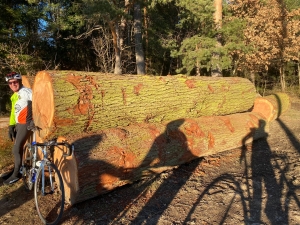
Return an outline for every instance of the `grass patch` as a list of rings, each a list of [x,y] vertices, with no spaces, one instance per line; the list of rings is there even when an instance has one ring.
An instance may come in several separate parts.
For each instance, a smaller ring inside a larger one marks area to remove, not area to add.
[[[12,149],[0,149],[0,169],[2,169],[14,163],[13,160],[13,158]]]

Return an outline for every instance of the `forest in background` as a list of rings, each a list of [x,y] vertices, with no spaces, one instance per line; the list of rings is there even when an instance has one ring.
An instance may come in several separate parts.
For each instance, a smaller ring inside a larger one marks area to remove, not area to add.
[[[31,76],[42,70],[67,70],[88,71],[119,74],[135,74],[166,75],[185,74],[191,76],[233,76],[246,77],[253,82],[262,95],[266,89],[276,87],[284,91],[290,88],[295,90],[299,93],[300,69],[300,0],[152,0],[124,0],[120,1],[98,0],[0,0],[0,79],[0,111],[4,114],[9,106],[9,90],[4,80],[5,74],[11,71],[15,71],[27,76]]]

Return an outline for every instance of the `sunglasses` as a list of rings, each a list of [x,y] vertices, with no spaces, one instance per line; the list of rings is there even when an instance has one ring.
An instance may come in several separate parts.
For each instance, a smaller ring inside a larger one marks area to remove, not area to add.
[[[12,81],[7,83],[10,85],[15,84],[16,84],[20,83],[17,81]]]

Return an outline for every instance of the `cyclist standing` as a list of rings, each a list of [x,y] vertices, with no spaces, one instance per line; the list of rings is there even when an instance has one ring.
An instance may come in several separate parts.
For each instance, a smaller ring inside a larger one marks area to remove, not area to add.
[[[21,75],[15,72],[10,72],[12,73],[7,74],[5,78],[11,90],[14,92],[11,98],[12,107],[11,110],[9,126],[9,130],[8,134],[10,139],[15,142],[12,151],[14,155],[14,170],[2,177],[6,181],[2,182],[6,185],[12,184],[20,179],[20,168],[22,161],[23,147],[27,139],[31,133],[27,128],[32,121],[32,90],[23,86],[22,83],[22,79]]]

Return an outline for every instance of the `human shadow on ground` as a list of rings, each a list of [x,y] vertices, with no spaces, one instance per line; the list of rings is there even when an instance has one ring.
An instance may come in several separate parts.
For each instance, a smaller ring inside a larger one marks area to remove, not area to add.
[[[275,173],[275,169],[273,165],[276,160],[267,141],[268,134],[265,134],[266,138],[262,138],[252,143],[251,161],[249,165],[246,161],[244,156],[247,187],[249,197],[249,216],[246,216],[245,221],[252,223],[263,223],[262,218],[262,212],[264,211],[269,220],[271,224],[288,224],[288,214],[286,210],[285,211],[285,206],[281,204],[282,192],[284,188],[284,184],[276,179]],[[266,198],[265,208],[263,208],[263,199]],[[264,128],[265,121],[260,120],[260,122]],[[244,154],[245,148],[243,148],[242,157]],[[282,176],[284,176],[284,171],[282,171]],[[252,197],[250,190],[252,187]],[[252,171],[251,175],[249,171]]]
[[[201,207],[201,202],[206,195],[210,195],[224,191],[229,194],[232,190],[235,194],[232,196],[230,201],[227,200],[224,212],[218,224],[223,224],[226,220],[233,204],[237,204],[236,201],[239,201],[242,206],[243,214],[243,219],[246,224],[265,224],[263,213],[272,225],[283,224],[289,224],[290,201],[294,200],[297,207],[296,212],[300,206],[300,201],[296,191],[300,189],[300,185],[295,185],[288,174],[291,168],[288,156],[284,153],[284,149],[279,153],[272,151],[267,140],[268,134],[265,132],[265,138],[261,138],[257,140],[253,141],[252,145],[246,145],[247,140],[253,136],[257,129],[252,129],[249,133],[243,140],[243,146],[241,152],[240,163],[242,163],[244,170],[243,177],[239,178],[232,174],[223,174],[212,181],[199,196],[187,216],[184,223],[186,223],[191,220],[193,214],[197,207]],[[298,153],[299,142],[293,134],[281,120],[277,120],[288,136],[290,141]],[[260,120],[260,127],[265,127],[265,120]],[[225,185],[228,190],[222,190]]]

